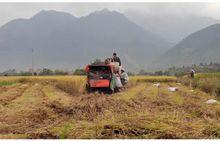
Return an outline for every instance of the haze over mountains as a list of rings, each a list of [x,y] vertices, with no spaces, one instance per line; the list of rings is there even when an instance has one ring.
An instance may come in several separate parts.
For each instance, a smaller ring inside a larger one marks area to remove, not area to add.
[[[0,38],[1,48],[0,63],[3,64],[0,69],[3,70],[11,68],[21,69],[30,68],[31,64],[31,49],[34,48],[34,60],[36,67],[40,68],[44,67],[51,68],[65,68],[70,69],[82,67],[97,58],[104,58],[112,56],[113,51],[117,52],[123,61],[127,69],[133,70],[137,70],[143,67],[152,61],[155,57],[160,55],[172,46],[170,43],[157,36],[152,33],[145,30],[133,22],[129,20],[122,14],[115,11],[110,11],[105,9],[103,10],[94,12],[87,16],[79,18],[77,18],[67,13],[52,11],[42,11],[35,15],[29,19],[17,19],[10,22],[0,28]]]
[[[159,68],[165,68],[175,66],[179,66],[179,67],[202,63],[219,62],[220,62],[220,24],[214,24],[196,32],[188,36],[175,46],[169,50],[156,61],[152,63],[152,67]]]
[[[173,15],[169,14],[168,15],[159,13],[160,14],[154,13],[156,14],[148,13],[150,14],[146,13],[145,14],[136,12],[137,11],[127,11],[125,14],[128,18],[144,28],[145,29],[162,37],[168,41],[173,43],[176,44],[186,37],[192,33],[204,28],[213,24],[219,23],[220,21],[212,18],[210,17],[203,17],[196,15],[188,14],[183,15],[177,14],[174,13]]]
[[[166,68],[172,66],[177,66],[190,65],[196,63],[214,61],[220,62],[219,56],[220,50],[219,43],[220,28],[218,24],[209,27],[195,33],[187,37],[179,43],[176,42],[188,35],[190,31],[193,32],[218,21],[210,18],[192,17],[183,19],[184,22],[170,21],[171,19],[165,17],[161,20],[168,22],[159,22],[156,17],[149,17],[149,21],[143,16],[144,26],[139,23],[134,23],[131,19],[116,11],[109,11],[107,8],[102,10],[93,12],[87,16],[78,18],[68,13],[53,11],[41,11],[29,19],[16,19],[6,24],[0,28],[0,71],[14,68],[17,70],[26,70],[31,68],[31,61],[32,55],[31,50],[34,49],[34,58],[35,68],[72,69],[81,68],[96,59],[103,59],[107,57],[111,57],[113,52],[117,52],[121,58],[126,69],[130,71],[138,71],[141,69],[155,69]],[[175,42],[176,46],[169,42]],[[192,23],[191,19],[195,19]]]

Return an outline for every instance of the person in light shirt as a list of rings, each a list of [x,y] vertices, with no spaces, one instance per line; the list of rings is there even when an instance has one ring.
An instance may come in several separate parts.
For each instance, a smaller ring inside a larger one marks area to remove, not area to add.
[[[125,71],[123,67],[121,70],[121,74],[120,74],[122,85],[124,85],[128,83],[129,79],[128,75]]]

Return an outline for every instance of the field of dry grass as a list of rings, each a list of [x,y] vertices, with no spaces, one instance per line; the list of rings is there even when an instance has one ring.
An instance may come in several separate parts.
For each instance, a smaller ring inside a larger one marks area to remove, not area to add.
[[[157,76],[153,77],[144,76],[132,77],[127,89],[121,92],[112,95],[95,93],[87,94],[85,90],[85,77],[75,76],[46,76],[42,77],[0,77],[0,138],[83,138],[220,138],[220,103],[210,104],[205,103],[208,99],[215,98],[215,95],[210,95],[196,88],[193,91],[190,86],[182,85],[181,83],[177,83],[177,79],[174,77]],[[167,89],[170,87],[178,87],[178,91],[172,92]],[[152,84],[160,82],[160,86],[158,87]]]
[[[180,82],[187,86],[189,86],[195,89],[199,89],[211,95],[216,96],[219,100],[220,98],[220,73],[199,73],[201,74],[196,74],[195,78],[193,79],[192,80],[186,77],[182,78],[179,79]]]

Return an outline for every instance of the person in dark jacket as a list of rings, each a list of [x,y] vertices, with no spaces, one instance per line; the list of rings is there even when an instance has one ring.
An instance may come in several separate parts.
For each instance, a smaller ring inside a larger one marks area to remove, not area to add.
[[[118,57],[116,53],[113,53],[113,60],[114,62],[118,62],[119,64],[120,67],[121,65],[121,61],[119,57]]]

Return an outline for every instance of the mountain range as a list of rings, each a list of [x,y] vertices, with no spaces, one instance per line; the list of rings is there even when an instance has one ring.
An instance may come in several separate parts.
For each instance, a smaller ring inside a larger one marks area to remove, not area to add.
[[[172,48],[170,49],[164,54],[151,64],[151,67],[157,68],[158,69],[176,66],[180,67],[185,66],[189,66],[195,64],[205,63],[216,62],[220,63],[220,24],[214,24],[191,34],[184,39]]]
[[[34,59],[35,68],[40,68],[73,69],[82,67],[96,59],[103,59],[107,57],[111,57],[113,52],[117,52],[120,57],[121,57],[124,67],[129,70],[138,70],[144,67],[157,57],[161,55],[169,49],[172,45],[172,44],[151,32],[150,32],[139,26],[117,11],[110,11],[107,9],[102,9],[104,10],[94,12],[86,16],[78,18],[70,14],[51,10],[47,11],[42,11],[28,19],[16,19],[7,23],[0,28],[0,50],[1,48],[0,57],[0,70],[5,70],[14,68],[18,70],[22,70],[30,68],[32,63],[32,54]]]
[[[210,19],[197,18],[197,21],[209,21],[204,24],[199,23],[201,27],[207,25],[207,27],[198,30],[190,34],[188,30],[184,34],[186,37],[180,40],[180,36],[173,34],[175,32],[181,32],[185,29],[181,29],[182,23],[175,31],[171,30],[171,25],[167,29],[163,36],[157,32],[159,28],[147,28],[136,23],[123,14],[116,11],[111,11],[107,9],[102,9],[104,10],[96,11],[86,16],[78,18],[68,13],[51,10],[47,11],[43,10],[28,19],[15,19],[0,27],[0,71],[11,69],[24,70],[31,68],[33,61],[35,69],[36,68],[66,69],[70,70],[78,68],[82,68],[96,59],[104,59],[112,56],[112,52],[116,52],[121,59],[126,70],[131,71],[138,71],[141,69],[146,69],[150,70],[163,69],[174,66],[186,66],[199,63],[220,62],[219,53],[220,55],[220,24],[209,24],[218,22],[217,21]],[[178,36],[178,42],[174,44],[168,38],[175,39],[171,36]],[[191,29],[190,25],[192,22],[185,23],[185,26]],[[161,28],[165,29],[167,27],[161,25]],[[153,20],[148,22],[153,24]],[[199,28],[200,27],[193,28],[194,30]],[[160,25],[155,22],[155,24]]]

